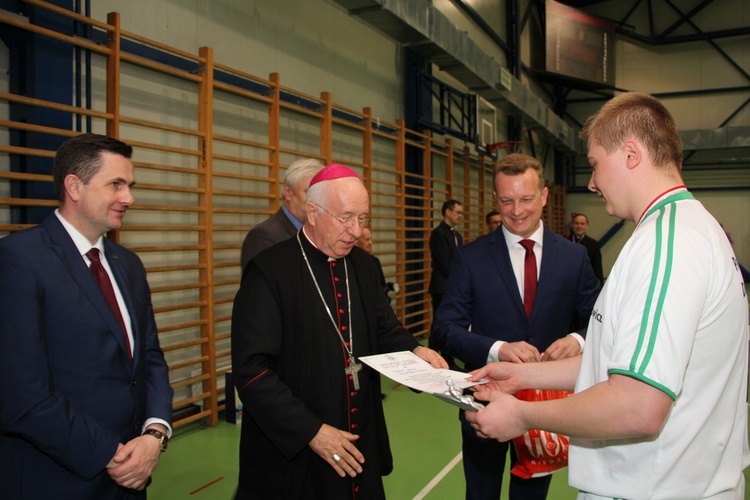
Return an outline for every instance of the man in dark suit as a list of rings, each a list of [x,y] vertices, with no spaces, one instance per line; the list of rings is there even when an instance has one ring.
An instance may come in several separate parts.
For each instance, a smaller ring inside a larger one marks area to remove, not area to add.
[[[263,250],[275,244],[290,238],[298,232],[306,220],[306,193],[313,176],[323,168],[323,164],[317,159],[301,159],[291,163],[287,169],[282,190],[283,205],[276,213],[250,230],[244,239],[241,252],[241,267],[244,272],[248,262]]]
[[[454,228],[461,222],[464,213],[462,205],[459,201],[452,199],[443,203],[441,211],[444,219],[432,230],[429,243],[431,255],[431,277],[428,289],[431,296],[434,326],[436,314],[446,290],[446,285],[456,249],[463,244],[462,235]],[[452,369],[459,370],[452,357],[442,353]],[[429,341],[432,348],[432,332]]]
[[[463,244],[462,235],[454,228],[461,222],[464,213],[461,203],[453,199],[445,202],[442,206],[443,220],[432,230],[429,243],[431,255],[431,277],[428,291],[432,298],[433,318],[446,291],[446,284],[455,252],[457,247]]]
[[[458,249],[433,331],[433,341],[437,348],[464,361],[467,369],[472,370],[498,360],[522,363],[560,359],[577,355],[582,351],[586,327],[573,334],[567,330],[575,310],[581,318],[588,318],[599,291],[599,283],[594,275],[584,248],[574,244],[543,226],[540,218],[547,199],[541,164],[533,158],[522,154],[512,154],[499,161],[495,169],[495,193],[502,220],[501,228]],[[499,498],[505,461],[510,445],[493,440],[480,438],[467,422],[462,410],[463,458],[467,489],[466,496],[470,499]],[[510,498],[515,500],[542,499],[546,497],[551,476],[523,479],[513,475],[510,484]],[[516,462],[514,451],[511,446],[511,461]]]
[[[586,234],[589,227],[589,222],[587,216],[581,213],[573,213],[571,217],[571,232],[570,239],[575,243],[580,244],[586,248],[594,273],[602,285],[604,282],[601,251],[599,243],[596,239],[590,237]]]
[[[103,233],[120,227],[125,213],[134,200],[130,190],[135,181],[131,147],[117,140],[88,133],[68,140],[57,150],[52,175],[61,206],[38,226],[0,239],[0,432],[0,491],[5,498],[108,499],[145,498],[145,488],[171,433],[172,396],[167,367],[159,344],[144,266],[135,254],[102,237]]]

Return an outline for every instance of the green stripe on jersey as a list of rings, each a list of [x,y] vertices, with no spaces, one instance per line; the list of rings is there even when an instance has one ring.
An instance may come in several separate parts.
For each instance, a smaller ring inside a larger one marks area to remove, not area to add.
[[[663,308],[670,281],[673,262],[674,239],[675,225],[677,206],[675,202],[679,199],[686,199],[685,194],[692,198],[691,193],[678,193],[653,208],[658,211],[655,230],[654,262],[652,268],[651,278],[642,316],[638,339],[633,356],[630,363],[630,371],[642,375],[645,371],[652,357],[654,348],[656,342]],[[666,232],[666,256],[663,275],[659,274],[662,268],[661,257],[665,236]],[[666,205],[671,205],[669,212],[668,227],[664,228],[666,209]],[[655,292],[661,280],[659,296],[655,298]],[[649,322],[651,318],[651,327],[649,332]],[[653,209],[649,214],[653,213]]]

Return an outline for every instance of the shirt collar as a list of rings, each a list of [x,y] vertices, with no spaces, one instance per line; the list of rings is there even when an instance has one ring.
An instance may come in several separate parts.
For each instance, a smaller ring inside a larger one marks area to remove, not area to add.
[[[57,208],[54,213],[60,221],[67,232],[73,241],[77,249],[82,256],[86,254],[92,247],[95,247],[100,250],[101,254],[104,255],[104,249],[103,238],[100,236],[97,240],[94,245],[91,244],[88,239],[69,222],[65,219]]]
[[[281,208],[283,212],[290,221],[293,224],[297,231],[298,231],[302,228],[303,224],[301,221],[300,221],[294,216],[291,213],[285,206],[282,206]]]
[[[644,218],[648,215],[652,208],[668,198],[670,198],[678,193],[683,193],[687,192],[687,187],[684,185],[677,185],[667,190],[656,197],[652,201],[643,211],[636,224],[636,228]]]
[[[540,218],[540,224],[538,228],[527,238],[522,237],[518,235],[512,233],[503,225],[501,226],[506,243],[509,249],[515,245],[519,244],[521,240],[525,239],[529,239],[534,241],[537,245],[543,246],[543,239],[544,227],[543,222]]]

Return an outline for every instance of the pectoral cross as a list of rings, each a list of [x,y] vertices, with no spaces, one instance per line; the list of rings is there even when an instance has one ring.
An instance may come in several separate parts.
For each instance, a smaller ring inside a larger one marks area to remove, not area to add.
[[[358,376],[358,372],[362,370],[363,367],[361,363],[355,362],[354,358],[350,356],[349,360],[349,364],[345,370],[345,373],[352,376],[355,391],[360,390],[360,385]]]

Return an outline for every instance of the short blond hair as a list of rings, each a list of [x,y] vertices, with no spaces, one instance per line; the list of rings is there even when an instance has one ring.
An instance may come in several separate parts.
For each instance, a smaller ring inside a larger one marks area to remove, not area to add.
[[[600,145],[610,154],[617,150],[629,139],[635,139],[642,143],[648,152],[654,166],[665,168],[675,166],[678,172],[682,169],[682,142],[671,114],[662,103],[652,96],[644,93],[628,92],[612,98],[596,113],[589,117],[579,135],[585,142],[594,141]]]

